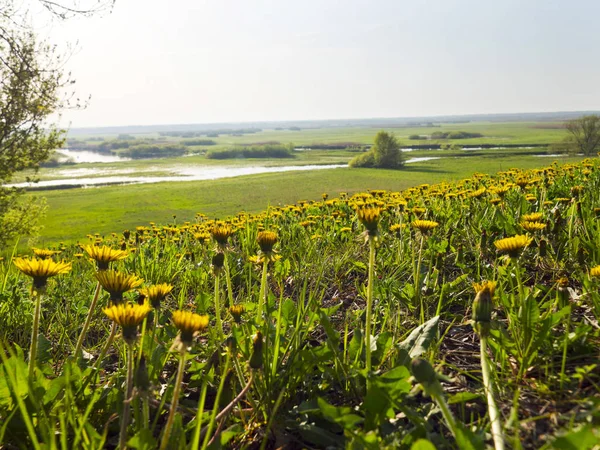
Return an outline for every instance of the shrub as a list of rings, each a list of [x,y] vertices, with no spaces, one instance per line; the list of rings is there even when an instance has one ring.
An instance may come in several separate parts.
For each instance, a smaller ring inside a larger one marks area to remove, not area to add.
[[[293,152],[294,144],[282,145],[276,145],[268,144],[270,145],[250,146],[242,146],[232,147],[228,149],[220,150],[213,150],[207,153],[207,158],[212,159],[225,159],[248,158],[290,158],[294,157]]]
[[[178,145],[159,145],[141,144],[131,146],[118,152],[119,156],[128,157],[134,159],[156,158],[174,156],[181,156],[187,153],[187,151],[184,146]]]
[[[400,150],[400,146],[396,138],[391,134],[384,131],[381,131],[376,134],[374,145],[369,152],[354,158],[350,163],[350,167],[372,167],[396,169],[402,167],[404,163],[402,152]]]
[[[349,166],[355,168],[371,168],[375,167],[375,163],[374,152],[370,151],[359,155],[354,158],[349,162]]]

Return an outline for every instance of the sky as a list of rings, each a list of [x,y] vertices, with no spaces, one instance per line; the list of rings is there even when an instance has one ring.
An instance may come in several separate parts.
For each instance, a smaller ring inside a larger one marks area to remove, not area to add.
[[[68,44],[75,48],[65,66],[76,81],[75,94],[83,99],[92,96],[86,109],[62,113],[61,126],[82,127],[99,126],[423,116],[460,114],[592,110],[600,110],[600,61],[596,56],[600,41],[596,20],[600,13],[600,2],[596,0],[343,0],[176,0],[117,0],[111,12],[91,17],[48,22],[37,17],[39,33],[66,50]]]

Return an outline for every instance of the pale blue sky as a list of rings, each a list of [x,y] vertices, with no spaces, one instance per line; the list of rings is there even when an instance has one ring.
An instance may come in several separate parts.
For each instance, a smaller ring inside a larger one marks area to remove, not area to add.
[[[379,117],[399,117],[427,115],[600,109],[600,62],[597,57],[600,39],[596,18],[600,17],[600,0],[430,0],[345,0],[305,0],[301,1],[275,0],[117,0],[112,14],[90,19],[74,19],[44,28],[44,33],[57,43],[78,41],[78,49],[66,66],[77,80],[77,95],[93,95],[88,109],[66,113],[61,125],[84,126]]]

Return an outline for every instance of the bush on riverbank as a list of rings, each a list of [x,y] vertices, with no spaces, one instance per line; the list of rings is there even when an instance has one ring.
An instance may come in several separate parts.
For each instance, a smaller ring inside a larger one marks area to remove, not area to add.
[[[350,167],[359,168],[359,167],[368,168],[381,168],[396,169],[401,168],[404,164],[404,158],[400,149],[400,145],[394,135],[380,130],[375,137],[374,145],[372,146],[371,150],[356,157],[349,162]]]
[[[119,156],[124,157],[128,157],[134,159],[157,158],[179,156],[181,156],[187,153],[186,149],[183,145],[174,144],[158,145],[143,144],[139,145],[135,145],[119,151],[113,152]]]
[[[226,159],[249,158],[293,158],[293,144],[289,144],[285,145],[281,144],[268,144],[270,145],[250,146],[239,146],[221,150],[212,150],[207,153],[207,158],[212,159]]]

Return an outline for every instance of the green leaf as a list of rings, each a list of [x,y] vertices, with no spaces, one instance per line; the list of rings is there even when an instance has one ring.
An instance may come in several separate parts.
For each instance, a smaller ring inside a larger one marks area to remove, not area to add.
[[[412,358],[418,357],[428,350],[429,347],[436,336],[438,328],[439,316],[436,316],[414,329],[405,340],[398,345],[400,353],[400,364],[407,366]]]
[[[28,369],[25,361],[17,357],[14,356],[9,358],[4,365],[0,366],[0,405],[4,405],[10,408],[14,406],[11,393],[22,398],[23,398],[28,394],[29,390],[27,379],[28,377]],[[11,371],[8,373],[13,373],[16,381],[15,393],[8,383],[8,374],[4,371]]]
[[[462,450],[484,450],[484,443],[481,437],[477,436],[467,428],[460,422],[456,422],[456,434],[455,436],[458,447]]]
[[[197,312],[201,314],[207,313],[213,304],[213,300],[211,296],[206,292],[201,292],[196,296],[195,303],[197,306]]]
[[[386,418],[392,418],[394,414],[391,408],[391,402],[386,392],[380,387],[378,383],[371,383],[364,401],[363,406],[365,417],[365,430],[373,430],[380,426]]]
[[[528,297],[523,301],[519,314],[521,320],[521,324],[526,332],[533,332],[540,318],[540,311],[537,302],[534,298]]]
[[[336,349],[339,347],[340,339],[338,332],[334,330],[329,319],[329,315],[322,309],[320,312],[320,323],[323,327],[327,335],[328,341],[332,347],[332,349]]]
[[[552,442],[550,448],[561,450],[584,450],[591,449],[600,444],[600,437],[597,432],[595,434],[593,425],[587,424],[589,425],[584,426],[577,430],[571,431],[564,435],[559,437]]]
[[[387,353],[393,344],[392,333],[387,331],[382,333],[377,337],[375,349],[372,348],[372,359],[375,364],[380,364]],[[375,340],[376,339],[371,339],[372,347]]]
[[[343,436],[338,435],[315,425],[308,423],[301,423],[297,429],[302,438],[307,441],[322,448],[344,448],[344,440]]]
[[[36,359],[38,363],[42,364],[50,361],[52,358],[51,349],[52,351],[52,344],[43,334],[39,333],[38,335],[37,354]]]
[[[156,448],[157,443],[150,430],[148,429],[142,429],[126,442],[129,447],[140,450],[148,450]]]
[[[337,407],[330,404],[325,400],[321,398],[318,398],[318,405],[323,416],[325,418],[339,425],[345,429],[351,429],[363,421],[363,418],[358,415],[353,413],[353,408],[343,406],[341,407]]]
[[[281,318],[283,322],[286,327],[291,324],[295,321],[297,312],[297,308],[294,301],[288,298],[288,299],[284,300],[281,306]]]
[[[411,450],[436,450],[435,446],[428,440],[424,439],[419,439],[411,446]]]
[[[374,379],[374,383],[384,392],[393,403],[399,403],[405,394],[409,392],[412,386],[409,380],[411,375],[409,370],[404,366],[399,366],[391,370]]]
[[[359,360],[362,352],[363,342],[363,337],[361,329],[355,329],[353,332],[353,336],[349,344],[348,351],[349,357],[352,362]]]
[[[476,400],[483,397],[481,394],[472,393],[466,392],[461,392],[448,397],[448,403],[451,404],[455,404],[468,402]]]

